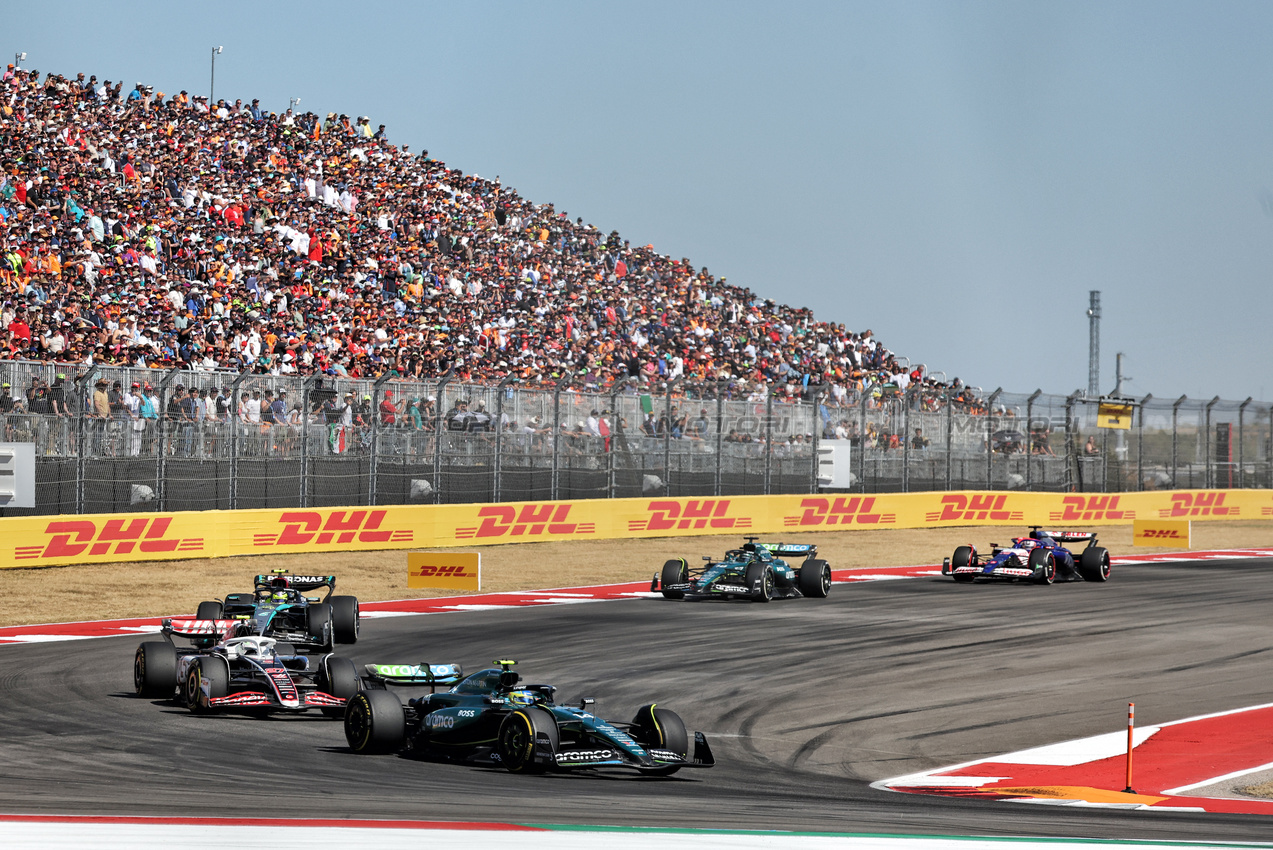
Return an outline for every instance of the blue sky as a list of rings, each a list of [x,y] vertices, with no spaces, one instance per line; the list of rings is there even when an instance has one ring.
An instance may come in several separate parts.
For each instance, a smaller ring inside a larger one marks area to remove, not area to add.
[[[984,388],[1067,393],[1087,384],[1088,290],[1103,291],[1102,390],[1113,389],[1114,352],[1125,351],[1131,391],[1159,396],[1273,397],[1273,349],[1267,341],[1273,222],[1260,200],[1273,194],[1273,62],[1269,62],[1273,4],[1152,2],[590,3],[327,3],[49,2],[7,9],[2,48],[29,53],[24,66],[207,93],[211,46],[225,45],[216,67],[217,96],[260,100],[277,111],[299,96],[302,109],[366,114],[392,138],[468,172],[500,177],[524,196],[694,263],[766,297],[813,308],[819,318],[871,330],[891,349]]]

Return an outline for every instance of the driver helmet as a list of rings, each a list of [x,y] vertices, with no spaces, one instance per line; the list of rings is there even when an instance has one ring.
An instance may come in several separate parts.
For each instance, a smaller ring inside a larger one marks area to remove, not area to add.
[[[539,695],[534,691],[526,689],[517,689],[509,692],[507,698],[510,704],[522,706],[533,704],[538,701]]]
[[[288,599],[288,592],[284,589],[278,589],[276,588],[270,597],[272,602],[277,603],[285,603]]]
[[[1026,538],[1019,541],[1019,548],[1026,549],[1032,549],[1040,545],[1037,540],[1030,538]]]

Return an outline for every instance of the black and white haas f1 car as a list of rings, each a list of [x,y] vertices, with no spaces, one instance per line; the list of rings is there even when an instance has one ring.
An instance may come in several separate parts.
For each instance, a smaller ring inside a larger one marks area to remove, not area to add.
[[[992,551],[988,556],[979,554],[973,545],[958,546],[952,557],[944,560],[942,573],[961,583],[969,583],[979,580],[1024,581],[1050,585],[1056,581],[1083,581],[1102,582],[1109,580],[1111,572],[1109,552],[1104,548],[1096,545],[1098,537],[1093,532],[1048,531],[1032,525],[1028,537],[1014,538],[1011,546],[1005,547],[991,543]],[[1074,552],[1062,544],[1087,543],[1081,552]]]
[[[227,711],[258,713],[282,712],[295,713],[318,709],[332,718],[342,718],[346,702],[362,686],[353,661],[333,655],[300,655],[293,647],[274,638],[255,635],[225,638],[240,626],[237,620],[163,620],[163,641],[146,641],[137,648],[134,665],[134,686],[138,696],[179,700],[195,713]],[[185,637],[193,646],[178,648],[172,638]]]
[[[576,705],[556,704],[552,685],[522,684],[510,661],[497,661],[500,667],[482,670],[462,679],[459,665],[367,665],[363,688],[347,702],[344,733],[351,748],[358,753],[400,752],[414,757],[500,765],[514,773],[595,769],[629,769],[647,775],[668,776],[683,768],[712,767],[715,762],[703,733],[689,734],[678,714],[654,703],[640,707],[630,724],[602,720],[588,709],[596,701],[584,698]],[[429,686],[430,693],[403,702],[388,686]],[[454,685],[439,693],[438,685]]]
[[[204,601],[199,604],[196,618],[200,620],[232,619],[241,622],[236,634],[268,636],[303,650],[331,651],[335,643],[350,644],[357,642],[359,631],[359,603],[355,596],[334,596],[335,576],[312,576],[290,575],[281,570],[271,574],[255,576],[253,593],[229,593],[223,601]],[[304,593],[327,587],[325,597],[306,597]]]

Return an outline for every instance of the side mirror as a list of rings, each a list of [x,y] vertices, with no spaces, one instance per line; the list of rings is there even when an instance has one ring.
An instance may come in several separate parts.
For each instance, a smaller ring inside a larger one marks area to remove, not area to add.
[[[580,700],[579,706],[580,710],[586,710],[590,706],[595,705],[595,698],[589,698],[585,697]]]

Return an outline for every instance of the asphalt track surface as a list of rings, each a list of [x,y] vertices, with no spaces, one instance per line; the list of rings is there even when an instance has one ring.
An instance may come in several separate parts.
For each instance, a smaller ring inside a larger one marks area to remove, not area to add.
[[[319,717],[193,716],[176,704],[140,699],[131,693],[131,664],[137,638],[0,646],[0,813],[381,818],[937,834],[1057,836],[1131,839],[1268,840],[1272,827],[1265,817],[1027,805],[903,794],[871,789],[871,781],[1122,728],[1129,700],[1143,725],[1271,701],[1273,646],[1266,589],[1273,559],[1117,566],[1108,584],[957,585],[947,579],[925,578],[835,586],[829,599],[742,603],[692,603],[647,599],[365,620],[362,641],[342,652],[358,662],[461,662],[471,672],[497,658],[514,657],[527,680],[556,683],[562,701],[593,695],[600,715],[626,721],[640,703],[655,701],[678,710],[690,728],[708,733],[719,766],[663,778],[590,773],[522,777],[495,769],[355,755],[347,750],[340,723]]]

